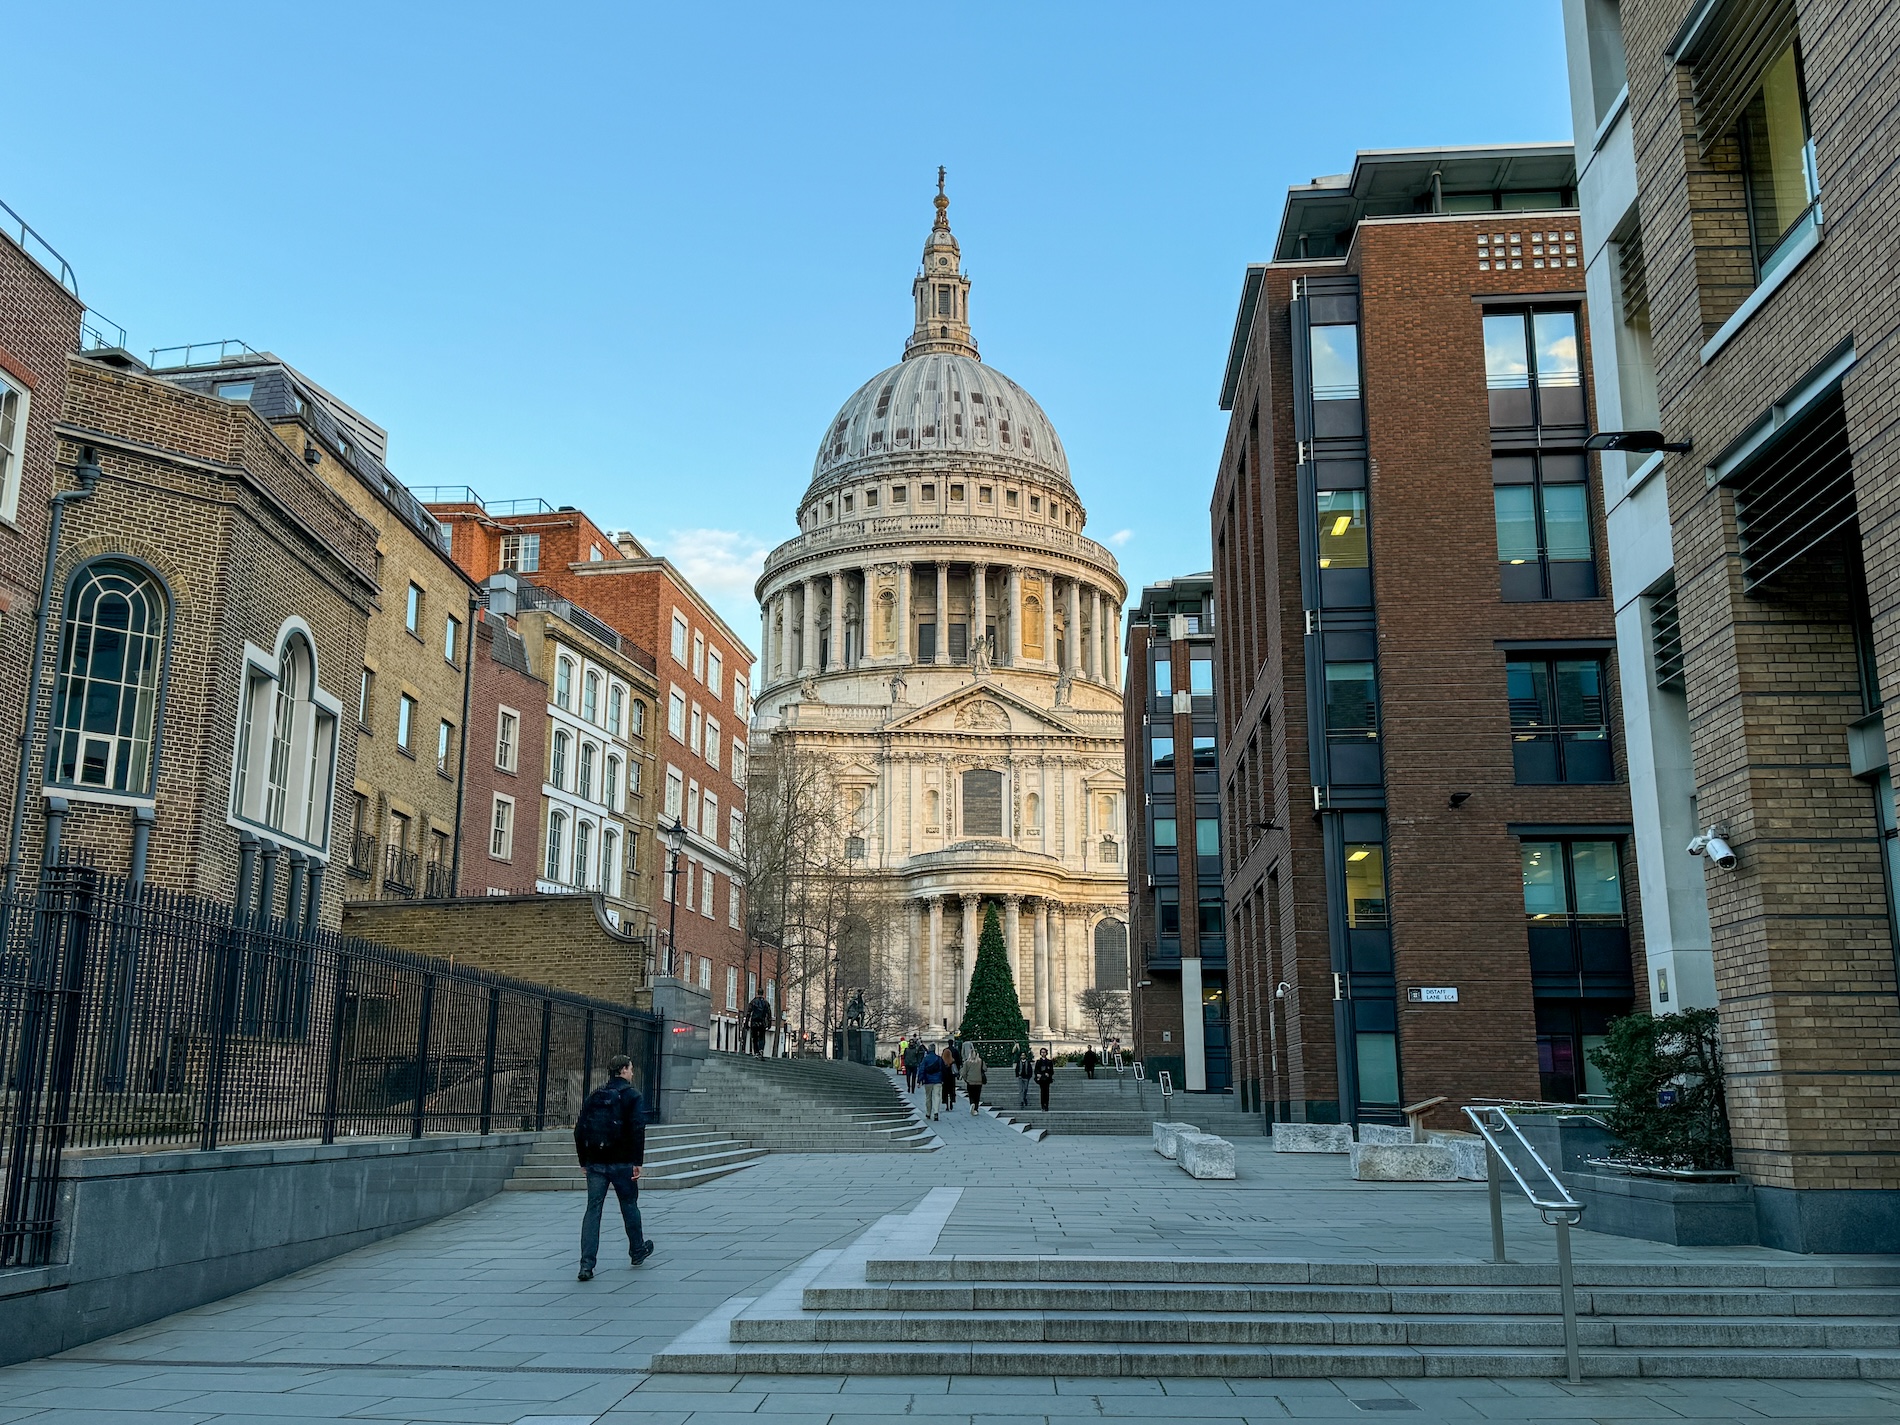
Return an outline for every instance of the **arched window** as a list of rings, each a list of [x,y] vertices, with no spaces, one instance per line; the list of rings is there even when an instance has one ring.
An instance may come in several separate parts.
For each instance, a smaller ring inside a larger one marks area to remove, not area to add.
[[[590,671],[583,676],[582,715],[590,722],[598,721],[600,680],[597,673]]]
[[[552,740],[552,746],[550,768],[550,783],[557,788],[564,788],[566,784],[566,771],[571,737],[566,731],[557,731]]]
[[[247,644],[231,808],[233,819],[323,852],[326,846],[335,767],[336,733],[342,704],[319,687],[316,653],[308,634],[294,621],[281,630],[275,656]]]
[[[610,827],[602,830],[600,886],[607,895],[618,897],[621,893],[621,868],[619,858],[619,847],[620,839],[618,831]]]
[[[557,659],[555,683],[555,699],[558,706],[564,709],[571,709],[573,668],[572,660],[564,656]]]
[[[621,734],[624,715],[625,689],[616,683],[610,686],[608,700],[608,729],[617,736]]]
[[[1102,921],[1096,928],[1094,936],[1095,967],[1094,988],[1125,991],[1128,987],[1128,936],[1126,924],[1111,919]]]
[[[595,883],[590,868],[592,824],[584,820],[576,822],[575,835],[575,857],[573,883],[583,887],[589,887]]]
[[[546,852],[545,879],[558,882],[564,880],[563,869],[564,842],[567,818],[564,813],[557,811],[550,815]]]
[[[592,800],[594,796],[594,779],[597,749],[593,743],[583,742],[580,749],[579,760],[578,792],[583,799]]]
[[[611,811],[619,809],[622,774],[622,763],[618,756],[610,754],[606,759],[602,799]]]
[[[167,613],[165,596],[153,578],[133,565],[100,560],[83,568],[74,580],[66,608],[50,734],[48,782],[141,796],[150,794]]]

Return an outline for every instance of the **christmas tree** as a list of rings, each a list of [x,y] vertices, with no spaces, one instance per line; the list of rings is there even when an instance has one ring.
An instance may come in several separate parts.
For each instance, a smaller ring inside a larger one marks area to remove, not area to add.
[[[983,1045],[986,1057],[994,1057],[1001,1045],[1008,1044],[1027,1051],[1029,1026],[1021,1012],[997,912],[993,905],[987,908],[964,1014],[959,1031],[960,1037]]]

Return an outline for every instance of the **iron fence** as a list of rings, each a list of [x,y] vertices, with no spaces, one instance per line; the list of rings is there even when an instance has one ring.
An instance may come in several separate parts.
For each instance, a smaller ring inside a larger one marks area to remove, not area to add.
[[[636,1084],[657,1111],[663,1024],[648,1012],[554,991],[325,930],[237,921],[230,906],[59,864],[0,904],[0,1266],[43,1263],[53,1240],[60,1157],[67,1149],[205,1149],[234,1144],[535,1129],[569,1124],[610,1057],[624,1052],[634,1060]]]

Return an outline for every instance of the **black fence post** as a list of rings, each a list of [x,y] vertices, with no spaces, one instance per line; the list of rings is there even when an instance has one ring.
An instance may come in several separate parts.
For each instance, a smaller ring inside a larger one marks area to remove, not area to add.
[[[593,1076],[595,1021],[595,1013],[592,1009],[585,1011],[584,1022],[581,1092],[584,1098],[588,1092]]]
[[[322,1143],[334,1144],[339,1107],[341,1070],[351,962],[348,953],[339,951],[336,961],[328,1059],[326,1070]]]
[[[425,971],[421,981],[422,991],[420,1007],[416,1059],[416,1082],[411,1137],[417,1139],[423,1137],[428,1073],[428,1056],[436,976]]]
[[[486,1137],[492,1130],[493,1090],[501,995],[500,987],[491,987],[489,991],[479,1132]]]
[[[238,1006],[238,986],[243,963],[249,952],[249,933],[242,923],[235,920],[218,937],[213,953],[213,983],[211,1001],[211,1031],[201,1123],[200,1150],[215,1150],[219,1139],[222,1092],[228,1058],[230,1034]]]
[[[535,1117],[535,1127],[537,1131],[545,1130],[553,1002],[551,998],[543,998],[543,1007]]]
[[[662,1099],[662,1079],[668,1029],[665,1016],[661,1014],[656,1017],[651,1043],[650,1074],[649,1081],[651,1088],[648,1106],[649,1122],[663,1122]]]

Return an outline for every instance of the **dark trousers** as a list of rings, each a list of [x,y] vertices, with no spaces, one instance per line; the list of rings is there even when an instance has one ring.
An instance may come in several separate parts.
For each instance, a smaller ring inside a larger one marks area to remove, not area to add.
[[[1038,1085],[1040,1096],[1040,1105],[1042,1110],[1046,1112],[1049,1107],[1050,1084],[1045,1082]]]
[[[1028,1077],[1019,1078],[1020,1090],[1019,1107],[1027,1108],[1028,1104],[1031,1081]]]
[[[944,1106],[951,1107],[955,1104],[957,1089],[957,1082],[956,1078],[946,1073],[943,1085]]]
[[[965,1082],[965,1091],[973,1113],[979,1105],[982,1085]]]
[[[1085,1065],[1085,1073],[1087,1078],[1091,1080],[1095,1078],[1095,1070],[1093,1066]]]
[[[638,1253],[644,1244],[640,1211],[638,1205],[638,1182],[632,1175],[632,1165],[628,1164],[589,1165],[586,1171],[587,1187],[587,1202],[582,1225],[580,1267],[592,1270],[597,1262],[602,1210],[610,1185],[617,1197],[629,1243],[630,1257]]]
[[[906,1065],[904,1069],[907,1091],[915,1092],[917,1088],[917,1070],[915,1066]]]
[[[751,1048],[754,1055],[763,1056],[767,1031],[766,1026],[760,1025],[751,1028]]]

